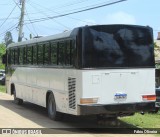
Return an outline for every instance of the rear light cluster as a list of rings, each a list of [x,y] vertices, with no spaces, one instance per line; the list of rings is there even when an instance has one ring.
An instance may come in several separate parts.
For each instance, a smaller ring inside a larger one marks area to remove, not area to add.
[[[142,97],[143,101],[156,101],[156,95],[143,95]]]
[[[98,102],[98,98],[81,98],[80,100],[80,104],[96,104]]]

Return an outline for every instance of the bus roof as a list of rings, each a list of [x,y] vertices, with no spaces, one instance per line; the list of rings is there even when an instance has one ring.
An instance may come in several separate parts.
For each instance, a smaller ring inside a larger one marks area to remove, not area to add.
[[[74,32],[80,28],[90,27],[93,28],[91,27],[103,26],[101,27],[105,26],[109,26],[113,27],[118,26],[128,26],[137,27],[144,28],[149,27],[149,28],[151,27],[147,26],[133,25],[121,24],[110,24],[106,25],[99,25],[87,26],[89,25],[80,27],[76,28],[72,29],[74,30],[64,32],[62,33],[49,36],[42,37],[29,40],[21,42],[9,44],[7,48],[19,46],[24,45],[30,44],[34,44],[42,42],[56,40],[65,38],[70,37],[73,32],[74,35]]]
[[[67,31],[62,33],[49,36],[42,37],[29,40],[21,42],[9,44],[7,48],[18,46],[30,44],[34,44],[38,42],[43,42],[52,40],[66,38],[70,36],[73,30],[71,31]]]

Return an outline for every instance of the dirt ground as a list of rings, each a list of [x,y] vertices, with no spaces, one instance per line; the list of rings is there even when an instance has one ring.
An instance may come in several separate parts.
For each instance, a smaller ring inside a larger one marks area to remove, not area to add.
[[[63,121],[58,121],[60,122],[50,120],[47,115],[46,109],[30,103],[26,102],[21,106],[17,105],[13,102],[13,97],[7,94],[1,93],[0,94],[0,131],[2,127],[3,128],[47,128],[62,129],[60,130],[59,130],[58,134],[53,134],[33,135],[23,135],[24,137],[35,136],[43,136],[48,137],[52,136],[57,137],[65,137],[67,136],[72,137],[76,136],[77,137],[117,137],[115,136],[124,137],[130,137],[134,136],[141,137],[145,136],[146,137],[153,137],[158,135],[142,134],[144,135],[138,134],[111,134],[107,131],[108,132],[103,132],[103,134],[98,134],[99,132],[98,133],[92,130],[90,131],[84,129],[90,127],[94,128],[98,128],[105,125],[99,125],[94,117],[78,117],[69,115],[65,115]],[[15,136],[19,137],[21,135],[0,135],[1,136],[6,137]],[[83,129],[77,129],[72,131],[73,128],[85,128]],[[124,126],[123,123],[122,126]]]

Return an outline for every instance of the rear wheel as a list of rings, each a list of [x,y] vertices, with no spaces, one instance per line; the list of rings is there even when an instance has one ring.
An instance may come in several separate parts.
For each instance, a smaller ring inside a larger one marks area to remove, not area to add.
[[[50,119],[57,121],[61,120],[63,115],[62,114],[62,113],[56,111],[56,105],[53,93],[50,93],[48,100],[48,106],[47,107],[48,111],[48,115]]]
[[[16,92],[15,88],[13,92],[14,94],[14,102],[19,105],[22,105],[23,104],[23,100],[16,97]]]

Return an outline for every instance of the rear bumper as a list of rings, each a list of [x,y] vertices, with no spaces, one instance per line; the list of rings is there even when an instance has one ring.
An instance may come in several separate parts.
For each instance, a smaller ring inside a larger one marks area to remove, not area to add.
[[[122,104],[118,104],[102,105],[78,105],[79,114],[82,115],[101,114],[113,114],[130,113],[139,112],[143,111],[144,112],[148,112],[154,110],[155,110],[155,102],[143,102],[141,103],[134,103]]]

